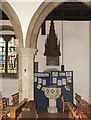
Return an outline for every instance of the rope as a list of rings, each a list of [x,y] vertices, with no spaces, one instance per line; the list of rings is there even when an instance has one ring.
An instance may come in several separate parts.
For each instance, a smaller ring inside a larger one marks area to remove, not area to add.
[[[62,66],[63,64],[63,20],[62,22]]]

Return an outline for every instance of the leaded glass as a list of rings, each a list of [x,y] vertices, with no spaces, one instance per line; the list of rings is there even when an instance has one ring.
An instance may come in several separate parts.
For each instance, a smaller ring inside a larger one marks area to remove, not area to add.
[[[1,37],[0,40],[0,73],[5,73],[5,50],[6,52],[5,46],[5,42],[4,38]]]
[[[7,66],[8,64],[7,71],[9,73],[17,73],[17,59],[16,48],[14,44],[14,38],[12,37],[8,43],[8,61]]]

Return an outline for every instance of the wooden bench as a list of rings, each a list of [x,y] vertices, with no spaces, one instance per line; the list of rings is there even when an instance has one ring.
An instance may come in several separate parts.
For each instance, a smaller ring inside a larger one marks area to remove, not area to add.
[[[9,98],[3,97],[2,100],[2,108],[5,108],[9,106]]]
[[[0,108],[1,110],[3,106],[2,105],[2,93],[0,91]]]
[[[10,119],[15,119],[20,115],[22,108],[27,102],[28,101],[24,100],[23,101],[16,105],[10,108],[7,108],[7,107],[0,110],[0,120],[3,119],[12,118]],[[8,115],[9,115],[9,116],[8,117]]]
[[[16,104],[18,105],[13,104],[15,105],[11,107],[7,107],[8,105],[7,106],[8,102],[7,104],[8,99],[4,97],[4,98],[1,99],[1,103],[0,116],[0,120],[3,118],[5,119],[9,118],[8,115],[11,116],[9,117],[15,119],[19,116],[20,112],[21,114],[22,107],[26,104],[28,99],[25,98],[22,102],[18,103]]]
[[[36,120],[36,102],[34,101],[29,101],[27,104],[22,107],[22,118],[33,118],[34,119],[35,118]]]
[[[75,92],[76,105],[76,106],[80,109],[85,113],[89,113],[90,109],[90,104],[81,98],[81,96],[76,93]]]
[[[16,93],[12,95],[12,101],[11,101],[13,104],[13,106],[17,105],[19,102],[19,93]]]
[[[90,119],[86,116],[87,115],[83,113],[80,109],[76,108],[76,106],[74,106],[71,102],[67,102],[69,103],[67,104],[69,109],[69,118],[74,119],[72,120],[77,119],[83,120],[84,119],[88,120]]]
[[[6,97],[2,98],[2,93],[0,91],[0,120],[3,119],[7,119],[8,117],[8,115],[6,115],[10,112],[6,110],[5,109],[8,104],[9,98],[4,98]]]
[[[7,114],[9,114],[9,111],[1,110],[0,110],[0,120],[4,119],[7,120],[5,119],[9,118]]]
[[[10,118],[14,118],[14,119],[18,117],[22,110],[22,107],[27,103],[27,99],[24,99],[23,101],[12,107],[12,109],[10,111]]]

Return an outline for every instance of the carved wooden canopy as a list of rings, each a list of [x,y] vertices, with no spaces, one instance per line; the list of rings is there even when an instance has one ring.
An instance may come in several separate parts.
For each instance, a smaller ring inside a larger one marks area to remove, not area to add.
[[[54,27],[54,23],[53,20],[51,20],[50,29],[49,33],[46,40],[45,47],[45,51],[44,55],[47,56],[56,57],[61,55],[60,50],[60,40],[58,45],[57,43],[57,38]]]

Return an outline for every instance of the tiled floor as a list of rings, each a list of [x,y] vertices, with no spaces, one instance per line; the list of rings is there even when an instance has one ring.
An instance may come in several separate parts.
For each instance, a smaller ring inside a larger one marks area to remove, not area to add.
[[[48,113],[46,109],[47,108],[38,108],[37,111],[39,120],[40,119],[48,119],[46,120],[50,119],[55,120],[53,119],[57,120],[61,119],[66,120],[69,118],[68,111],[65,111],[64,114],[60,108],[58,113]]]

